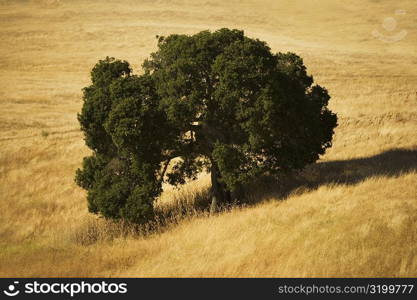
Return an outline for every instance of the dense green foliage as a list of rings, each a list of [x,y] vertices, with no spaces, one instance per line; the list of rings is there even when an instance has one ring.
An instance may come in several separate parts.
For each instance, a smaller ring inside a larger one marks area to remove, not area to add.
[[[243,31],[223,29],[214,32],[204,31],[194,35],[172,35],[158,38],[158,50],[143,64],[144,75],[133,75],[128,63],[110,58],[100,61],[91,71],[92,85],[84,89],[84,105],[78,118],[85,135],[86,144],[93,150],[93,154],[84,159],[82,170],[77,171],[76,182],[88,191],[89,211],[111,218],[122,218],[135,223],[147,222],[153,215],[153,201],[161,192],[161,185],[165,181],[175,185],[183,183],[205,169],[211,172],[213,196],[220,202],[234,201],[243,185],[254,177],[267,172],[271,175],[302,168],[318,159],[331,144],[334,129],[337,124],[337,117],[327,107],[330,98],[325,88],[313,84],[313,78],[308,75],[300,57],[292,53],[273,54],[265,42],[243,36]]]

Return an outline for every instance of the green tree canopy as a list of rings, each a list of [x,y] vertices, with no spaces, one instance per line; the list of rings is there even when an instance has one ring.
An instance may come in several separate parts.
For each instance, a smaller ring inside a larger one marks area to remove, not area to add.
[[[206,169],[211,173],[212,185],[212,194],[220,203],[234,200],[234,192],[254,177],[267,172],[272,175],[298,169],[316,161],[331,144],[334,129],[337,125],[337,116],[327,108],[330,97],[325,88],[313,84],[313,78],[308,74],[301,58],[293,53],[283,53],[273,54],[265,42],[247,37],[239,30],[222,29],[214,32],[203,31],[194,35],[173,35],[158,38],[158,50],[143,63],[144,75],[133,75],[128,62],[108,58],[100,61],[91,72],[92,84],[84,89],[84,105],[78,118],[85,136],[86,143],[94,152],[84,160],[82,169],[77,171],[76,182],[88,191],[89,211],[111,218],[122,218],[135,223],[147,222],[153,215],[153,201],[161,192],[161,186],[164,181],[174,185],[183,184],[186,180],[195,178],[198,173]]]

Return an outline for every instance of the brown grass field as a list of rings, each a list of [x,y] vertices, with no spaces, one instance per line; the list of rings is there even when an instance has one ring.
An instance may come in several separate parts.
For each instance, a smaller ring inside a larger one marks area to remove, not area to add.
[[[350,277],[417,277],[417,4],[415,0],[394,1],[370,0],[341,1],[337,0],[199,1],[186,0],[94,1],[47,0],[43,1],[3,1],[0,7],[0,277],[38,276],[47,277],[102,276],[259,277],[269,276],[278,277]],[[155,36],[173,33],[193,33],[206,29],[214,30],[223,27],[243,29],[250,36],[266,41],[275,52],[292,51],[300,54],[316,82],[326,87],[332,96],[330,108],[340,116],[333,147],[314,165],[310,166],[288,187],[253,187],[256,197],[253,205],[231,209],[210,217],[206,213],[193,210],[193,200],[203,197],[208,184],[207,174],[178,190],[167,187],[157,204],[160,210],[175,210],[179,204],[188,208],[186,215],[174,214],[171,222],[152,231],[133,233],[128,227],[107,222],[87,213],[86,193],[74,184],[74,173],[88,153],[76,117],[82,105],[81,89],[89,83],[89,71],[98,60],[110,56],[128,60],[139,74],[142,61],[156,48]],[[372,36],[375,29],[390,39],[404,29],[408,35],[394,42],[385,42]],[[398,22],[396,28],[387,23],[390,16]]]

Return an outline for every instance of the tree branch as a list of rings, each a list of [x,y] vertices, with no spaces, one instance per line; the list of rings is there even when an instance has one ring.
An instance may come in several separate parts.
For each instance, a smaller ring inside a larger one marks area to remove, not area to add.
[[[166,162],[160,174],[159,183],[162,184],[163,180],[165,174],[169,164],[172,159],[173,158],[169,158]]]

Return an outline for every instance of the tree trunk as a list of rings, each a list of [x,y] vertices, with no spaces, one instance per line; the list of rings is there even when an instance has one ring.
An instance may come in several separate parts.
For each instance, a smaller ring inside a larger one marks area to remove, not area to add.
[[[217,203],[216,196],[213,195],[212,198],[210,208],[210,215],[212,215],[216,213],[217,209]]]
[[[220,182],[219,181],[219,172],[217,167],[212,161],[211,174],[211,197],[212,197],[211,201],[210,212],[211,214],[216,212],[218,203],[222,203],[223,201],[223,193]]]
[[[223,183],[220,182],[220,173],[216,164],[212,163],[211,172],[211,177],[212,189],[211,187],[212,195],[210,210],[210,213],[214,213],[216,211],[219,204],[222,205],[226,203],[231,203],[232,201],[232,197],[231,193],[226,187]]]

